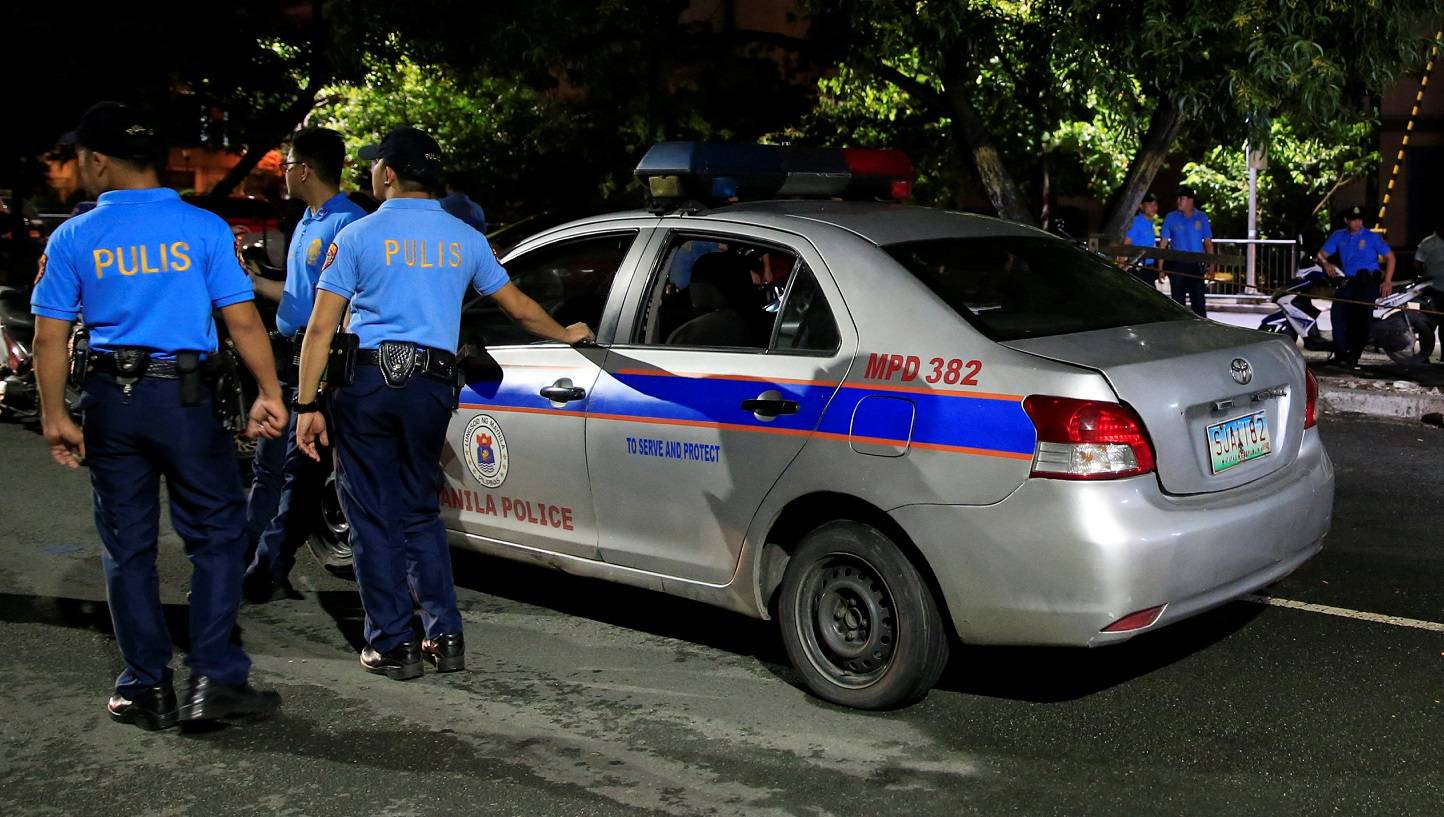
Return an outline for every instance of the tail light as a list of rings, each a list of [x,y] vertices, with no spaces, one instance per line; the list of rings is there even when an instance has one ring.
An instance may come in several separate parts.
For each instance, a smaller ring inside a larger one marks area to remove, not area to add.
[[[1023,407],[1037,430],[1037,443],[1031,476],[1047,478],[1080,480],[1121,478],[1153,472],[1155,464],[1154,452],[1139,416],[1128,406],[1115,403],[1050,396],[1034,395],[1024,399]]]
[[[1304,429],[1316,427],[1317,418],[1318,381],[1312,371],[1306,368],[1305,372],[1306,380],[1306,401],[1304,419]]]
[[[1102,632],[1125,632],[1142,629],[1150,626],[1155,623],[1165,609],[1165,604],[1132,613],[1103,628]]]

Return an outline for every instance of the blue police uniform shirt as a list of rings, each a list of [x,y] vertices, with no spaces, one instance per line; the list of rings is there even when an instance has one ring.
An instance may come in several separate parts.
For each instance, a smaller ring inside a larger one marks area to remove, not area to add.
[[[376,349],[382,341],[405,341],[454,352],[458,345],[460,312],[467,284],[489,296],[510,282],[484,235],[446,213],[436,199],[403,198],[386,200],[377,211],[341,229],[330,249],[317,287],[351,300],[350,331],[358,335],[360,348]]]
[[[443,210],[466,223],[482,233],[486,232],[487,224],[483,208],[468,197],[466,193],[460,190],[443,197],[439,200]]]
[[[1203,211],[1195,209],[1191,216],[1186,217],[1179,211],[1170,212],[1163,221],[1161,237],[1168,241],[1171,249],[1192,252],[1204,252],[1204,240],[1212,238],[1211,225],[1207,216]]]
[[[221,217],[183,202],[173,189],[155,188],[105,192],[93,210],[67,220],[51,234],[32,296],[33,314],[70,322],[83,312],[93,350],[111,351],[128,346],[149,348],[157,358],[172,358],[177,350],[216,351],[218,338],[211,310],[253,300],[253,288],[238,256],[230,228]]]
[[[1157,243],[1152,220],[1141,213],[1135,215],[1126,234],[1131,246],[1154,247]]]
[[[277,328],[284,334],[290,336],[306,328],[315,299],[315,292],[325,254],[339,231],[348,224],[366,215],[365,211],[342,193],[337,193],[314,212],[308,206],[293,235],[288,253],[286,282],[276,315]]]
[[[1331,234],[1321,249],[1325,255],[1339,254],[1344,275],[1350,277],[1361,271],[1377,271],[1379,267],[1379,257],[1387,255],[1391,250],[1385,241],[1372,231],[1363,229],[1358,234],[1352,234],[1346,229],[1340,229]]]

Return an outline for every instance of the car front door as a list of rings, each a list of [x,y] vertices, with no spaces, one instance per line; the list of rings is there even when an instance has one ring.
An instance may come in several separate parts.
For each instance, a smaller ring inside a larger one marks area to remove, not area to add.
[[[466,382],[441,461],[446,478],[441,498],[443,516],[450,528],[508,544],[592,559],[598,558],[596,522],[583,449],[586,408],[605,353],[601,347],[576,347],[537,339],[512,322],[490,298],[476,298],[463,310],[461,346]],[[536,247],[523,247],[504,263],[513,281],[563,325],[583,321],[596,330],[619,308],[620,292],[611,305],[617,272],[636,264],[649,230],[615,229],[563,236]]]
[[[602,558],[608,562],[703,583],[725,584],[735,572],[745,532],[760,503],[816,427],[857,347],[849,320],[841,320],[841,301],[816,251],[802,238],[784,232],[740,227],[734,233],[670,230],[657,240],[649,270],[639,269],[629,290],[616,337],[589,400],[586,441]]]

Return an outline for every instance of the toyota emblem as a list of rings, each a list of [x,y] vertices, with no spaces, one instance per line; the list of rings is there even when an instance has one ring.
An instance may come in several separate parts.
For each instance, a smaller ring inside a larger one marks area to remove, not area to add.
[[[1230,373],[1233,379],[1241,385],[1245,385],[1251,382],[1253,375],[1252,368],[1249,362],[1242,358],[1234,358],[1230,365]]]

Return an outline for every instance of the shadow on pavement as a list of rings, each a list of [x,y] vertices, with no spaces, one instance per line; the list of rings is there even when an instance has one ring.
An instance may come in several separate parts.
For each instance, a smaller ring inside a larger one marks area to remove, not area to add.
[[[113,638],[114,634],[109,607],[106,601],[63,597],[38,596],[9,593],[0,593],[0,622],[38,624],[93,631]],[[164,604],[163,609],[173,646],[183,652],[189,649],[189,606],[182,604]]]
[[[1118,645],[1095,648],[1013,647],[954,646],[951,662],[935,689],[998,698],[1039,703],[1054,703],[1086,697],[1174,664],[1234,634],[1263,612],[1263,606],[1236,602]]]
[[[334,590],[318,591],[314,594],[322,610],[334,620],[340,633],[357,654],[366,644],[364,633],[364,613],[358,593],[353,590]]]

